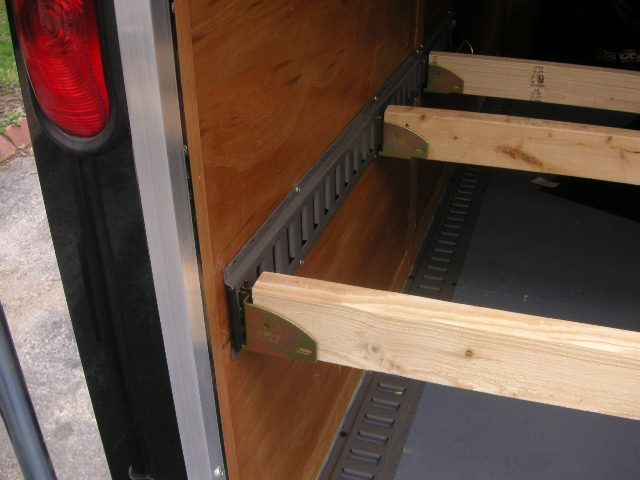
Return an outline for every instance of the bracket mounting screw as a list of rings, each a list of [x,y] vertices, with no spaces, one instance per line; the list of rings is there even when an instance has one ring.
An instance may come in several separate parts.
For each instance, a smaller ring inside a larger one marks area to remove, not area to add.
[[[215,478],[222,478],[225,476],[225,472],[223,467],[221,466],[217,466],[214,471],[213,473]]]

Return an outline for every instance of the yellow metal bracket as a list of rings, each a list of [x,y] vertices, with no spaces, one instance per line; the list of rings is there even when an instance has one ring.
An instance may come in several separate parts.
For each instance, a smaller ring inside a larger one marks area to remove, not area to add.
[[[244,306],[246,337],[246,349],[251,351],[308,363],[315,363],[317,359],[317,343],[308,333],[285,318],[269,310],[256,305],[245,299]]]
[[[425,159],[429,159],[429,145],[428,141],[407,127],[400,125],[385,122],[383,127],[382,150],[379,155],[388,157],[409,159],[414,158]]]
[[[429,64],[428,67],[426,92],[433,93],[440,93],[445,94],[456,93],[460,94],[464,93],[464,80],[454,73],[440,66]]]

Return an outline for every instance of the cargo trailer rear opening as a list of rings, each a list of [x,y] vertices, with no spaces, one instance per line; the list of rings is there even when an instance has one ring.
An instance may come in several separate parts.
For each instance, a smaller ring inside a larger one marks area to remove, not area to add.
[[[640,300],[640,191],[640,40],[638,2],[603,1],[599,3],[490,0],[478,2],[447,1],[131,2],[20,2],[8,2],[23,91],[52,235],[98,425],[113,478],[210,479],[636,478],[640,465],[640,335],[636,320]],[[54,67],[88,89],[60,89]],[[79,95],[59,100],[50,91]]]

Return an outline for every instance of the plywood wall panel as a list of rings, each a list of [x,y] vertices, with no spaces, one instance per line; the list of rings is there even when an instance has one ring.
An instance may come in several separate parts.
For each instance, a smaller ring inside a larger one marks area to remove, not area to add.
[[[208,16],[193,27],[193,44],[196,90],[198,94],[200,133],[204,158],[205,185],[217,185],[207,196],[207,205],[212,215],[222,214],[224,221],[216,222],[220,240],[216,254],[223,263],[229,261],[277,205],[320,156],[331,142],[370,99],[414,47],[416,0],[322,1],[318,2],[271,0],[267,2],[222,1],[212,2],[203,10]],[[236,215],[226,215],[232,209]]]
[[[270,480],[315,478],[333,442],[351,397],[361,378],[361,371],[328,365],[303,365],[245,352],[232,362],[226,301],[222,274],[223,268],[326,149],[419,43],[418,0],[326,0],[321,2],[272,0],[177,0],[176,5],[177,32],[182,89],[200,245],[207,312],[209,319],[219,404],[230,479]],[[300,274],[376,288],[400,289],[418,239],[424,232],[416,226],[415,173],[407,161],[379,160],[369,168],[304,265]],[[430,195],[421,195],[421,209],[425,210]],[[348,221],[354,214],[362,217],[360,225]],[[360,245],[364,248],[346,252],[348,245]]]

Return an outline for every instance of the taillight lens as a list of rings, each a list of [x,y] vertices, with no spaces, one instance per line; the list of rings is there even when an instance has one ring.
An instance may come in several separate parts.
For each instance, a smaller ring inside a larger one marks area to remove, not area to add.
[[[41,110],[58,128],[71,135],[84,138],[93,137],[103,131],[109,117],[110,103],[105,77],[95,5],[93,0],[13,0],[14,16],[21,49],[32,87]]]

